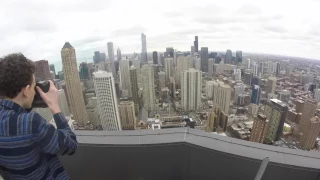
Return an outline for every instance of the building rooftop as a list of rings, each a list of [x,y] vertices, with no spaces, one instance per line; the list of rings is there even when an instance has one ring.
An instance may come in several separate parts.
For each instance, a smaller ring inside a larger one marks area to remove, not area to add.
[[[278,147],[245,141],[228,137],[226,137],[189,128],[176,128],[172,129],[152,130],[119,131],[115,132],[101,131],[75,131],[79,145],[77,152],[71,156],[61,156],[60,158],[65,168],[71,179],[162,179],[224,179],[228,180],[245,179],[254,179],[262,161],[266,156],[270,159],[265,172],[262,178],[264,180],[279,180],[288,179],[292,180],[311,179],[316,180],[320,173],[320,153]]]
[[[73,48],[71,44],[69,42],[65,42],[65,45],[64,43],[63,49],[66,48]]]

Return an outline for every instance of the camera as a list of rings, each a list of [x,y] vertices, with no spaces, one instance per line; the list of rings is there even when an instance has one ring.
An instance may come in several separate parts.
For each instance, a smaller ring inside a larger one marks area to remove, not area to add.
[[[36,89],[35,88],[36,93],[34,97],[33,103],[32,104],[32,108],[44,108],[48,107],[46,103],[45,103]],[[47,93],[49,91],[50,85],[49,81],[37,81],[36,84],[36,88],[37,86],[45,93]]]

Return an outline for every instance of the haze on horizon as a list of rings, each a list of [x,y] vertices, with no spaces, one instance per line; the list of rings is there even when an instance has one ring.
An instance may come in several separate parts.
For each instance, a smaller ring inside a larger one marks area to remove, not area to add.
[[[135,1],[123,0],[71,0],[67,1],[59,0],[12,0],[1,2],[0,11],[0,50],[1,56],[15,52],[21,52],[33,60],[45,59],[54,64],[61,64],[60,51],[65,41],[69,41],[76,49],[78,59],[92,61],[93,52],[98,50],[107,53],[107,42],[113,41],[115,52],[118,47],[125,53],[141,53],[141,30],[147,35],[147,51],[165,51],[165,47],[173,47],[178,50],[189,51],[195,35],[199,35],[199,47],[209,47],[209,51],[225,51],[229,48],[233,51],[240,50],[244,52],[251,52],[303,57],[315,59],[320,59],[320,25],[318,8],[320,4],[320,0],[301,0],[293,1],[285,0],[281,1],[273,0],[244,0],[240,1],[232,0],[218,0],[213,3],[211,0],[187,1],[171,1],[167,0],[157,1],[139,0]]]

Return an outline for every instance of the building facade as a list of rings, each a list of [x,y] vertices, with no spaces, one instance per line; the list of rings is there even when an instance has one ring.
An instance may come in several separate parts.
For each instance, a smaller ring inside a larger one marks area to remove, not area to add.
[[[143,90],[143,104],[146,110],[149,111],[153,111],[157,110],[157,107],[155,95],[154,74],[154,72],[153,67],[149,64],[144,64],[141,69],[142,84]]]
[[[266,93],[268,94],[270,93],[275,94],[276,86],[277,79],[274,77],[269,77],[267,81],[267,86]]]
[[[204,72],[208,72],[208,62],[209,56],[208,47],[201,47],[201,56],[200,54],[201,62],[201,71]]]
[[[78,126],[84,126],[88,120],[88,118],[85,107],[85,102],[83,96],[78,69],[77,70],[77,65],[75,49],[73,48],[69,42],[66,42],[63,47],[61,51],[61,55],[63,68],[64,78],[65,80],[67,93],[69,101],[70,109],[73,115],[73,118],[78,122]]]
[[[119,108],[121,123],[122,130],[134,130],[136,125],[136,119],[135,115],[134,102],[130,101],[121,101],[119,104]]]
[[[52,79],[50,72],[49,65],[47,60],[39,60],[34,62],[35,66],[35,73],[34,73],[36,80],[42,80],[40,81],[48,80]]]
[[[114,51],[113,42],[109,42],[107,43],[108,51],[108,56],[111,68],[111,70],[114,78],[115,76],[116,78],[116,72],[114,60],[115,60]]]
[[[115,85],[112,73],[111,73],[104,71],[99,71],[94,73],[93,74],[93,78],[94,84],[97,100],[97,105],[99,112],[100,120],[102,129],[108,131],[117,131],[121,130],[121,126],[119,113],[118,108],[118,103],[117,101]]]
[[[250,138],[251,143],[252,142],[262,143],[264,142],[265,134],[267,130],[268,121],[266,116],[262,114],[259,114],[258,116],[254,118],[254,121]]]
[[[131,85],[132,99],[134,103],[135,111],[136,114],[138,114],[139,110],[139,103],[140,105],[139,95],[138,78],[138,69],[136,67],[132,66],[130,68],[130,81]]]
[[[129,60],[125,59],[119,62],[119,69],[121,88],[122,91],[127,91],[128,93],[128,97],[131,97],[132,95],[131,91],[131,87],[129,75],[130,75],[129,70]]]
[[[307,131],[303,132],[303,133],[300,139],[300,144],[302,148],[302,149],[309,150],[314,149],[317,138],[319,136],[320,130],[320,121],[319,117],[315,116],[316,117],[313,117],[309,120],[306,123],[306,127]]]
[[[225,84],[221,81],[218,81],[218,80],[214,82],[214,96],[213,101],[215,105],[220,106],[221,110],[227,114],[229,114],[230,105],[231,95],[231,88],[230,86]]]
[[[265,111],[264,113],[269,121],[266,134],[265,136],[265,140],[263,140],[267,143],[270,143],[274,141],[278,141],[280,138],[282,134],[284,124],[286,116],[288,109],[287,105],[281,101],[277,99],[271,99],[269,103],[268,101],[265,107]]]
[[[202,82],[201,71],[197,70],[193,68],[188,69],[190,70],[186,70],[182,73],[181,82],[181,107],[186,111],[193,111],[201,109],[201,94]]]

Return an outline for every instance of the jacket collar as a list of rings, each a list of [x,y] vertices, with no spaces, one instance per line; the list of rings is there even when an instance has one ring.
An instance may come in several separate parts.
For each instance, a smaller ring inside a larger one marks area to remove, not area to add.
[[[11,109],[15,111],[20,113],[25,112],[25,109],[21,107],[21,106],[14,102],[9,100],[0,99],[0,108],[5,107],[3,108],[10,109]]]

